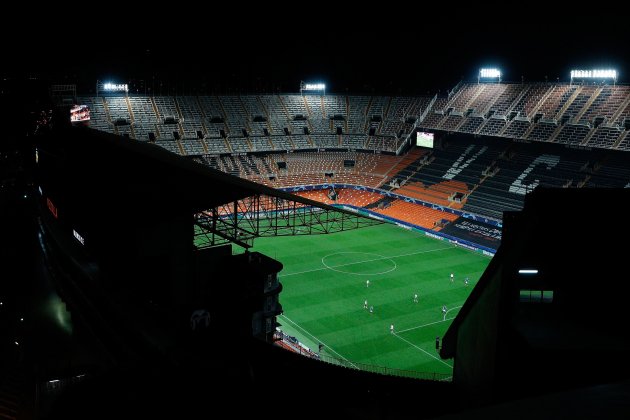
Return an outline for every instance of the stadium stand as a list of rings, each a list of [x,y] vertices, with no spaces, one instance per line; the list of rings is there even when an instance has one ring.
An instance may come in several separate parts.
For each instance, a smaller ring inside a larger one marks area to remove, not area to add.
[[[524,195],[538,185],[561,187],[625,186],[630,183],[630,174],[624,169],[623,160],[607,150],[630,150],[630,138],[627,134],[630,120],[630,86],[553,83],[460,83],[445,97],[407,97],[285,94],[277,95],[201,96],[166,97],[133,96],[82,97],[78,99],[92,110],[90,127],[142,141],[149,141],[174,153],[192,157],[197,161],[228,173],[278,188],[335,183],[344,183],[385,189],[415,199],[500,220],[503,211],[522,209]],[[434,150],[414,149],[405,155],[396,158],[412,133],[419,128],[485,137],[462,140],[455,135]],[[543,144],[564,146],[550,151]],[[362,200],[363,206],[371,206],[376,200]],[[395,211],[401,205],[390,202]],[[523,143],[507,142],[502,137]]]
[[[226,139],[226,141],[212,141],[183,145],[179,153],[193,156],[207,153],[242,153],[266,151],[325,148],[362,149],[392,152],[398,151],[405,137],[413,131],[416,123],[428,110],[433,98],[425,97],[366,97],[337,95],[315,96],[287,95],[201,96],[200,97],[133,96],[81,97],[79,101],[88,105],[94,111],[90,125],[96,129],[130,137],[141,141],[207,139]],[[177,151],[179,147],[166,146],[168,150]]]
[[[437,226],[438,222],[445,219],[449,221],[455,220],[458,216],[438,210],[423,206],[407,202],[403,200],[395,200],[386,208],[372,210],[378,213],[386,215],[396,219],[411,223],[415,225],[423,227],[427,229],[440,230],[441,228]]]
[[[92,109],[91,127],[145,141],[214,138],[228,139],[210,145],[184,146],[181,153],[194,155],[206,150],[211,153],[241,153],[283,150],[304,150],[318,148],[335,148],[397,152],[405,138],[417,127],[428,129],[605,148],[619,148],[621,141],[610,128],[625,130],[630,120],[630,87],[552,83],[515,84],[511,83],[461,83],[446,97],[399,97],[324,95],[258,95],[179,97],[114,96],[100,97],[82,97],[78,99]]]
[[[447,98],[440,98],[434,102],[431,113],[418,125],[424,129],[428,129],[486,135],[546,142],[558,142],[562,144],[583,145],[587,144],[592,147],[617,148],[620,143],[611,142],[612,132],[605,130],[598,133],[598,127],[626,129],[630,115],[629,86],[624,86],[568,84],[564,83],[544,84],[494,84],[464,83],[457,86]]]

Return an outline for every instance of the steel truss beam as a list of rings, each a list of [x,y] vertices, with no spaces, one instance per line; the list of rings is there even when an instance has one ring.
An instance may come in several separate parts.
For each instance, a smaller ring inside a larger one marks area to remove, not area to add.
[[[195,214],[195,243],[198,248],[214,247],[228,243],[233,243],[245,248],[252,248],[254,237],[260,237],[326,234],[376,225],[385,222],[345,210],[330,208],[321,208],[304,203],[261,194],[232,202]]]

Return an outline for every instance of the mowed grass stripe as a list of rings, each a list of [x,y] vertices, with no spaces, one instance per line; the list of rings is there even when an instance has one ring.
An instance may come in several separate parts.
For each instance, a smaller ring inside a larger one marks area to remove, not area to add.
[[[286,315],[311,334],[329,345],[342,356],[351,361],[400,369],[451,374],[450,368],[424,352],[436,355],[435,336],[442,336],[452,321],[442,322],[401,333],[398,338],[389,333],[389,326],[393,323],[398,331],[442,320],[442,304],[449,308],[462,305],[490,261],[487,257],[427,237],[423,234],[398,228],[392,225],[381,225],[362,229],[326,235],[268,238],[257,238],[255,249],[284,263],[284,269],[280,274],[283,290],[280,299]],[[313,339],[295,328],[291,328],[298,339],[316,346]],[[378,275],[367,275],[393,266],[389,259],[395,261],[396,270]],[[374,309],[372,314],[363,308],[365,298]],[[322,266],[322,259],[331,263],[332,270]],[[419,303],[413,303],[413,293],[419,293]],[[451,284],[449,277],[453,271],[456,280]],[[471,279],[468,287],[464,285],[464,277]],[[454,317],[457,312],[451,311],[448,318]],[[369,278],[370,288],[365,286]]]

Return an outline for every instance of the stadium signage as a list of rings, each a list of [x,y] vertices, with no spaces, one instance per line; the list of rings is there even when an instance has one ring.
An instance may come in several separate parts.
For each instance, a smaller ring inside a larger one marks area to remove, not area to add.
[[[110,91],[121,91],[128,92],[128,86],[127,84],[123,84],[105,83],[103,86],[103,90]]]
[[[471,223],[466,221],[462,221],[458,223],[455,223],[454,226],[459,229],[473,233],[484,236],[489,238],[501,240],[501,231],[495,228],[491,228],[477,224]]]
[[[450,240],[449,238],[449,242],[452,244],[468,249],[474,251],[478,251],[478,248],[471,246],[461,241],[455,240]]]
[[[73,229],[73,234],[76,239],[83,245],[84,245],[84,239],[77,231]]]
[[[425,235],[429,237],[431,237],[435,239],[443,240],[446,239],[442,237],[425,231]]]
[[[409,226],[399,223],[397,223],[395,224],[402,228],[409,230],[412,230],[412,228],[413,227]]]

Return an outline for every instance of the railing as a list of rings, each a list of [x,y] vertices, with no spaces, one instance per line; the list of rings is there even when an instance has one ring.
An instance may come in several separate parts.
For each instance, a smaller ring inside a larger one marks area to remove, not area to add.
[[[437,94],[436,94],[429,103],[427,107],[423,112],[418,120],[416,120],[416,122],[415,126],[416,128],[419,124],[419,122],[422,122],[426,117],[426,116],[428,113],[432,108],[437,99]]]
[[[393,192],[381,189],[358,185],[342,183],[327,183],[325,184],[301,185],[302,186],[283,187],[277,188],[283,191],[293,193],[301,191],[306,191],[324,189],[330,188],[332,186],[337,189],[342,189],[347,188],[355,190],[371,192],[377,193],[387,197],[404,200],[404,201],[422,205],[433,209],[442,211],[466,218],[478,221],[498,227],[502,227],[502,221],[491,217],[463,211],[451,208],[398,194]]]
[[[385,375],[435,381],[452,381],[452,375],[444,373],[426,372],[399,369],[351,361],[332,356],[326,353],[326,347],[322,347],[322,351],[315,353],[302,344],[297,339],[286,334],[280,330],[276,330],[276,338],[284,343],[293,351],[306,357],[309,357],[327,363],[352,369]]]
[[[400,144],[397,148],[395,152],[398,157],[400,155],[404,147],[407,143],[411,142],[411,137],[414,132],[413,128],[411,131]],[[414,127],[415,129],[415,124]]]
[[[424,380],[439,381],[451,381],[453,375],[433,372],[424,372],[399,369],[350,361],[341,359],[325,354],[319,353],[319,360],[328,363],[368,372],[399,377],[405,377]]]
[[[398,148],[395,155],[400,155],[404,145],[408,143],[411,145],[412,141],[413,141],[412,134],[414,134],[419,127],[421,123],[426,117],[427,113],[431,110],[437,98],[437,93],[429,103],[425,110],[423,112],[416,120],[411,131],[404,140]]]
[[[448,95],[449,103],[451,99],[453,95],[454,95],[457,93],[464,83],[464,81],[462,80],[460,80],[455,87],[448,92]]]

